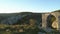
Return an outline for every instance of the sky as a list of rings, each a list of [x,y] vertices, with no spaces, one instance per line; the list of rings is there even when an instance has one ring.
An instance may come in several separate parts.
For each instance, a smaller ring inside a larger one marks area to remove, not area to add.
[[[46,12],[51,12],[57,10],[59,10],[60,8],[60,0],[0,0],[0,13],[12,13],[25,12],[33,12],[37,13]]]

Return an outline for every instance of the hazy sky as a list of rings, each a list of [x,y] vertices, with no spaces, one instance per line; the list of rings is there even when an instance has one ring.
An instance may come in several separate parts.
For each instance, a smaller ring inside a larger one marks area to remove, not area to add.
[[[36,12],[50,12],[55,10],[59,10],[60,8],[60,0],[0,0],[0,13],[6,13],[19,12],[25,11]]]

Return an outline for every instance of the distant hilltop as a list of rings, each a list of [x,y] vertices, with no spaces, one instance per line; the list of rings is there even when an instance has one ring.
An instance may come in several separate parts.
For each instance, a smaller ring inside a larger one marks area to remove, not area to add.
[[[24,12],[14,13],[0,13],[1,15],[5,15],[3,14],[8,15],[6,14],[10,15],[11,14],[13,15],[16,14],[14,15],[19,14],[24,14],[28,13],[26,14],[32,13],[34,12],[30,12],[26,11],[28,12]],[[56,11],[48,12],[44,12],[47,13],[58,12],[60,12],[60,10],[54,10]]]

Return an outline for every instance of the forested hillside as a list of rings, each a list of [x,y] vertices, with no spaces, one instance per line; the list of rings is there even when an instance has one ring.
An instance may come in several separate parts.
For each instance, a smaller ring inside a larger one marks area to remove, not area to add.
[[[33,19],[37,20],[38,23],[43,22],[41,21],[42,19],[42,15],[40,13],[36,13],[26,12],[22,12],[20,13],[10,13],[0,14],[0,23],[3,24],[10,24],[17,23],[18,20],[22,21],[22,20],[26,19],[29,20],[30,18]],[[27,18],[28,18],[29,19],[27,19]]]

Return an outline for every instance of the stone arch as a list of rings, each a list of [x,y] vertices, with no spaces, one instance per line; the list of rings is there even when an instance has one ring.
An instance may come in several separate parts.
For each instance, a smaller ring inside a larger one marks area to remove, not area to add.
[[[42,28],[46,29],[47,27],[47,18],[50,14],[56,17],[56,20],[53,22],[56,22],[58,25],[58,13],[56,12],[52,12],[54,13],[43,13],[42,16]],[[58,26],[57,24],[57,28],[58,30]]]
[[[57,14],[59,13],[56,12],[52,12],[54,13],[49,13],[54,16],[56,20],[53,21],[51,26],[55,29],[58,29],[58,15]]]
[[[56,18],[54,15],[50,14],[48,15],[46,21],[47,19],[47,27],[51,28],[55,28],[53,27],[52,26],[53,22],[57,19]]]

